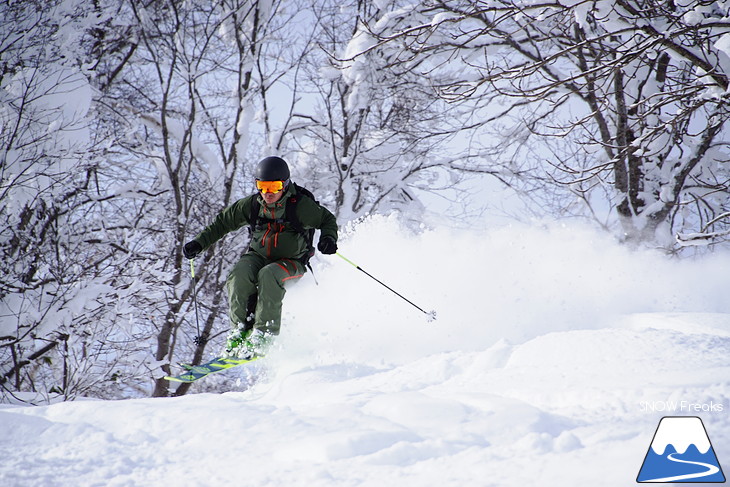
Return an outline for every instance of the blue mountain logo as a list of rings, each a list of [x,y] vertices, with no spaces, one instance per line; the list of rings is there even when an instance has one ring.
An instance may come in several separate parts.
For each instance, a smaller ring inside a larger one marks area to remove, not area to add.
[[[664,417],[660,421],[637,478],[637,482],[644,483],[684,482],[697,483],[724,483],[726,480],[709,439],[703,423],[699,417]]]

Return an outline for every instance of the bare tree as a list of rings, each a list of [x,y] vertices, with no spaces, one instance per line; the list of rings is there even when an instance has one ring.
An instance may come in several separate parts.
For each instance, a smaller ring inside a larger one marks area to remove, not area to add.
[[[234,0],[188,2],[119,0],[78,2],[20,2],[2,6],[6,26],[0,39],[2,143],[1,219],[4,280],[0,286],[0,382],[9,394],[30,390],[72,398],[82,393],[104,398],[143,394],[168,395],[168,382],[161,379],[175,357],[199,362],[209,343],[219,344],[226,319],[222,277],[247,244],[241,237],[226,241],[227,252],[209,251],[199,265],[200,323],[192,309],[193,284],[180,249],[214,215],[248,189],[250,165],[261,157],[262,149],[281,150],[293,109],[281,111],[281,85],[290,84],[305,47],[287,37],[301,9],[287,2]],[[148,390],[150,378],[155,378],[154,390]],[[185,394],[185,385],[174,393]]]
[[[4,4],[1,8],[5,27],[0,42],[1,87],[0,112],[0,223],[2,237],[0,244],[2,280],[0,286],[0,383],[6,393],[35,392],[42,395],[57,394],[68,398],[89,387],[89,382],[109,380],[109,374],[102,374],[91,380],[76,371],[90,363],[87,352],[112,353],[111,349],[88,338],[88,327],[98,315],[98,303],[119,299],[119,291],[110,286],[109,269],[120,256],[119,248],[91,237],[94,228],[98,226],[97,199],[89,196],[96,178],[99,149],[89,127],[87,118],[92,106],[93,90],[83,70],[85,52],[79,40],[85,35],[85,27],[94,25],[95,11],[70,9],[68,16],[58,16],[59,2],[31,2]],[[67,359],[77,352],[82,364]]]
[[[652,241],[671,247],[671,235],[693,230],[695,235],[680,240],[728,237],[728,179],[725,129],[728,52],[727,5],[709,1],[681,5],[675,2],[586,0],[581,2],[434,1],[396,10],[398,19],[379,32],[379,41],[363,52],[390,47],[399,60],[398,67],[428,75],[442,97],[456,104],[470,104],[483,115],[480,126],[490,132],[496,145],[472,148],[478,154],[501,156],[493,167],[512,174],[514,183],[549,186],[587,204],[588,210],[612,206],[628,242]],[[600,202],[608,187],[613,197]],[[580,154],[567,147],[580,144]]]
[[[314,110],[295,112],[296,130],[292,130],[289,146],[297,153],[299,164],[308,170],[303,179],[309,185],[319,185],[322,196],[336,212],[340,220],[347,221],[371,212],[399,210],[415,221],[420,222],[422,191],[438,191],[440,177],[450,170],[447,152],[439,150],[441,142],[450,137],[454,130],[442,101],[434,97],[427,80],[411,72],[399,70],[388,50],[373,48],[360,56],[354,56],[377,43],[380,27],[377,19],[385,13],[376,2],[312,2],[312,16],[317,19],[314,32],[318,49],[312,50],[303,68],[302,84],[315,104]]]

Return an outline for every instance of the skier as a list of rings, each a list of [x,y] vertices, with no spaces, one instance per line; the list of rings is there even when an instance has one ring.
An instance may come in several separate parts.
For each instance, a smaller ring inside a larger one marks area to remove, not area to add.
[[[255,171],[255,181],[258,192],[237,201],[217,215],[211,224],[183,247],[184,257],[192,259],[228,233],[248,225],[251,230],[251,239],[248,250],[234,266],[227,277],[226,288],[229,299],[229,317],[233,326],[226,342],[226,355],[248,358],[266,353],[273,339],[280,332],[282,303],[286,285],[304,276],[309,258],[313,253],[310,229],[318,228],[321,232],[317,247],[322,254],[333,254],[337,251],[338,225],[333,214],[310,197],[311,193],[291,182],[289,166],[281,157],[270,156],[260,161]]]

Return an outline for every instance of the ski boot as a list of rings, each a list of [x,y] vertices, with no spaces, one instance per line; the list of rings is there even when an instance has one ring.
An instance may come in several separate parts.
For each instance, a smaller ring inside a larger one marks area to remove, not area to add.
[[[274,335],[263,330],[258,329],[254,329],[246,341],[246,351],[252,356],[265,356],[271,348],[274,339]]]
[[[251,333],[250,331],[245,332],[245,325],[241,323],[237,323],[230,331],[227,338],[224,352],[222,355],[225,357],[237,357],[244,347],[246,340]]]
[[[255,329],[247,333],[243,334],[241,329],[236,329],[231,332],[228,338],[226,345],[225,356],[243,359],[264,356],[270,348],[273,342],[274,335],[259,329]]]

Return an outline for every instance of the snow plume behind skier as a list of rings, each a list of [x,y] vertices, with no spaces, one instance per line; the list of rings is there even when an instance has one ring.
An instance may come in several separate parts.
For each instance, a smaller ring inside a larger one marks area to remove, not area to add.
[[[324,254],[334,254],[337,250],[338,227],[334,214],[314,200],[310,193],[291,181],[289,167],[281,157],[270,156],[260,161],[255,172],[256,193],[240,199],[219,213],[211,223],[183,248],[185,257],[191,260],[230,232],[249,227],[251,235],[249,249],[233,267],[226,280],[226,288],[229,300],[229,315],[232,326],[226,345],[226,355],[244,358],[264,355],[270,346],[274,337],[280,333],[282,305],[287,285],[300,279],[306,272],[309,260],[314,250],[310,241],[313,228],[321,231],[317,249]]]

